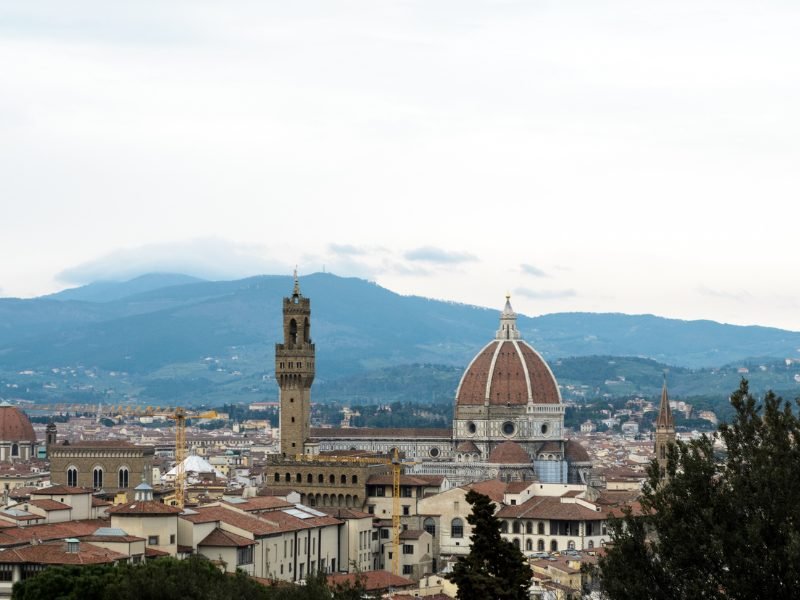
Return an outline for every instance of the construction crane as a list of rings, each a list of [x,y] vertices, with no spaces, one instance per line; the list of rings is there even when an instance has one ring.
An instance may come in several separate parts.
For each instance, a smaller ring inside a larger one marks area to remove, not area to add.
[[[401,528],[400,489],[400,479],[402,467],[406,464],[415,464],[401,462],[397,448],[395,448],[392,457],[347,456],[304,454],[299,454],[294,457],[298,462],[324,462],[369,465],[370,464],[382,464],[391,465],[392,471],[393,492],[392,515],[393,545],[392,562],[392,571],[393,575],[399,575],[400,541]]]
[[[212,419],[217,417],[217,412],[213,410],[201,412],[192,411],[179,407],[162,407],[127,405],[120,405],[96,406],[76,404],[58,404],[56,405],[34,405],[25,409],[31,411],[86,412],[92,413],[96,412],[99,420],[101,415],[112,416],[137,417],[161,417],[174,420],[176,428],[175,441],[176,474],[175,481],[175,499],[177,507],[184,508],[185,502],[185,469],[184,462],[187,456],[186,429],[187,419]]]

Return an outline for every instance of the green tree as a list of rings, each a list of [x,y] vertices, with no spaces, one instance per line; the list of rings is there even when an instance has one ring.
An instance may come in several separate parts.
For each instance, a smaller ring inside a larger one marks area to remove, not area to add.
[[[472,528],[470,553],[465,557],[460,557],[447,578],[458,586],[458,599],[463,600],[527,600],[529,596],[528,590],[531,584],[532,572],[519,549],[500,536],[500,521],[495,515],[495,507],[489,497],[471,490],[465,498],[472,506],[472,511],[467,519]]]
[[[769,392],[760,405],[752,395],[744,379],[730,400],[736,415],[730,425],[721,425],[719,435],[727,451],[722,459],[715,455],[713,440],[707,436],[685,443],[678,441],[669,451],[666,481],[660,482],[656,464],[651,465],[641,498],[641,515],[629,512],[611,524],[611,542],[598,564],[603,587],[610,600],[780,599],[797,598],[800,581],[800,419],[793,413],[791,404]]]

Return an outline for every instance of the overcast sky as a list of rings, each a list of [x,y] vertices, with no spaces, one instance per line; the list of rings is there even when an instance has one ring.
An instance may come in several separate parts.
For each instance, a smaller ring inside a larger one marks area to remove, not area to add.
[[[395,291],[500,308],[509,290],[517,312],[614,311],[800,329],[800,33],[800,3],[792,1],[479,1],[475,0],[179,2],[25,2],[0,3],[0,296],[31,296],[100,279],[125,279],[150,271],[179,271],[214,279],[255,274],[326,271],[368,278]]]

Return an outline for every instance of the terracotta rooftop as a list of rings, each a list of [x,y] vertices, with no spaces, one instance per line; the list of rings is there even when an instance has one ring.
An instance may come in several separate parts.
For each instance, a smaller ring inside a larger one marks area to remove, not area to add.
[[[444,476],[438,475],[429,476],[417,475],[400,475],[400,485],[411,486],[439,487],[444,480]],[[367,484],[374,485],[393,485],[393,475],[370,475],[367,480]]]
[[[495,479],[472,483],[462,487],[463,489],[472,490],[487,496],[494,501],[500,503],[503,501],[504,496],[507,486],[505,482]]]
[[[311,428],[311,437],[327,439],[332,438],[359,438],[382,439],[418,439],[423,438],[428,439],[432,438],[450,440],[452,436],[452,430],[440,428]]]
[[[505,441],[494,448],[490,453],[488,459],[488,463],[499,464],[531,464],[531,459],[527,452],[516,442],[509,441]]]
[[[284,508],[290,508],[295,505],[277,496],[257,496],[251,498],[243,499],[246,500],[242,502],[228,503],[240,509],[249,512],[262,511],[267,511],[276,510]]]
[[[179,514],[183,511],[179,507],[167,505],[155,500],[139,500],[114,506],[108,509],[107,513],[111,515],[124,515],[128,514],[161,516],[164,515]]]
[[[413,530],[409,529],[401,532],[400,537],[401,540],[416,540],[420,538],[425,532],[424,530]]]
[[[0,550],[0,564],[16,563],[21,564],[68,565],[95,564],[109,563],[127,560],[127,555],[79,541],[78,552],[67,552],[67,544],[63,542],[48,542],[38,544]]]
[[[257,544],[256,542],[246,538],[223,530],[219,528],[216,528],[197,545],[199,546],[228,547],[243,547]]]
[[[41,509],[46,511],[67,510],[72,510],[72,507],[69,505],[55,500],[49,499],[35,499],[28,502],[31,506],[35,506]]]
[[[565,450],[566,458],[573,462],[592,462],[588,452],[581,444],[574,440],[567,440],[565,443]]]
[[[535,496],[521,504],[504,506],[495,514],[500,518],[524,518],[570,520],[601,520],[607,518],[608,510],[595,511],[577,502],[562,502],[559,497],[543,496]]]
[[[460,443],[456,448],[456,452],[473,453],[479,453],[480,451],[471,439]]]
[[[360,573],[340,574],[328,575],[328,583],[332,585],[341,584],[352,584],[356,582],[356,578],[361,577],[363,580],[364,587],[367,592],[383,590],[390,588],[401,588],[412,587],[415,585],[413,581],[404,577],[398,576],[386,571],[365,571]]]
[[[350,508],[342,507],[315,507],[316,510],[323,512],[337,519],[350,519],[373,518],[373,515],[368,513]]]
[[[91,494],[93,490],[89,488],[65,486],[66,485],[54,485],[44,488],[39,488],[31,492],[31,496],[48,495],[68,495]]]
[[[196,514],[183,514],[180,518],[195,523],[223,522],[256,535],[266,535],[288,531],[294,531],[308,529],[321,526],[338,524],[342,522],[330,516],[314,517],[302,519],[281,510],[273,511],[268,513],[250,514],[222,506],[196,508]]]

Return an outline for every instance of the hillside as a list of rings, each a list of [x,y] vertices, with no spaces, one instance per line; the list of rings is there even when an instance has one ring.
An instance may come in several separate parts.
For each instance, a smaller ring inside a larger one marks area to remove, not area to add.
[[[281,333],[281,298],[292,290],[291,277],[263,276],[234,281],[208,282],[177,275],[151,275],[129,282],[96,284],[30,300],[0,299],[0,388],[7,397],[125,400],[132,397],[162,401],[189,397],[216,400],[255,399],[275,396],[275,384],[271,379],[274,345]],[[404,365],[441,365],[455,368],[455,376],[495,333],[499,307],[491,309],[399,295],[365,280],[316,274],[301,278],[302,292],[312,300],[312,336],[318,349],[317,393],[336,389],[345,394],[355,380],[381,381],[391,389],[385,374]],[[686,370],[742,364],[756,356],[767,362],[798,356],[800,333],[770,328],[730,326],[710,321],[682,321],[647,315],[560,313],[532,318],[520,315],[518,325],[524,337],[552,363],[557,373],[567,357],[604,356],[638,356]],[[406,394],[443,394],[441,382],[427,390],[422,379],[407,390]],[[595,380],[601,371],[581,373],[574,383],[600,390]],[[565,380],[572,385],[573,377],[565,373]]]

